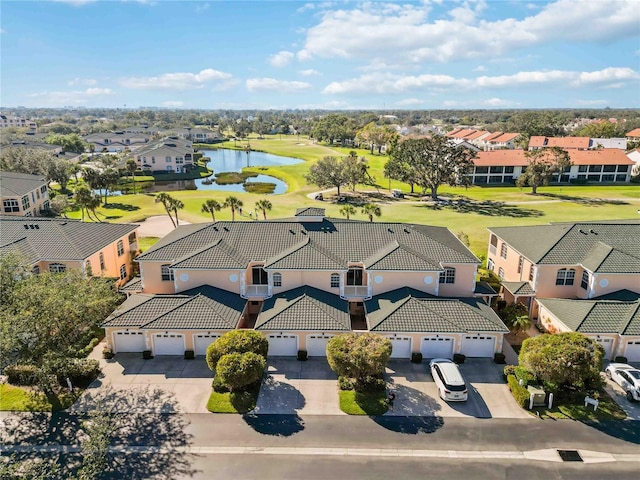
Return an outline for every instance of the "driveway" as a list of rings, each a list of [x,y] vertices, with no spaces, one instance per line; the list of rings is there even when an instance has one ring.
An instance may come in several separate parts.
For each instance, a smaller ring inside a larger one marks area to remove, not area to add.
[[[397,394],[393,411],[389,411],[386,415],[401,416],[430,416],[453,417],[498,418],[514,418],[533,419],[533,417],[519,407],[516,403],[502,378],[503,366],[495,364],[489,359],[469,359],[459,367],[469,387],[469,399],[465,402],[445,402],[439,397],[436,385],[431,376],[427,360],[420,364],[415,364],[405,360],[391,360],[387,366],[386,379],[389,385]]]
[[[162,215],[160,216],[152,216],[139,223],[138,234],[139,237],[157,237],[162,238],[175,229],[168,215]],[[190,223],[180,219],[179,220],[179,225],[187,225]]]
[[[612,380],[605,378],[606,382],[605,389],[607,392],[625,412],[627,415],[628,419],[636,420],[640,421],[640,402],[630,402],[626,397],[624,390]]]
[[[330,368],[325,358],[320,357],[310,358],[306,361],[299,361],[293,358],[283,357],[273,357],[267,359],[267,371],[262,384],[256,407],[252,413],[259,414],[289,414],[312,415],[346,415],[339,409],[337,377]]]

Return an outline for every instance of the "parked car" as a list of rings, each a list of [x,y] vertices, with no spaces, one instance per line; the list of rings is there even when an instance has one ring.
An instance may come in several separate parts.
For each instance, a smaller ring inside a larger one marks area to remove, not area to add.
[[[395,198],[404,198],[404,194],[401,190],[395,189],[393,189],[392,192],[392,197]]]
[[[623,388],[629,401],[640,401],[640,370],[637,369],[628,364],[616,363],[611,363],[606,367],[605,372],[607,378],[611,379]]]
[[[317,193],[315,196],[315,200],[323,201],[324,200],[323,195],[323,193]]]
[[[439,394],[442,399],[446,401],[466,401],[468,397],[468,391],[465,380],[460,372],[458,367],[452,360],[441,358],[437,358],[430,361],[430,368],[432,376],[438,388]]]

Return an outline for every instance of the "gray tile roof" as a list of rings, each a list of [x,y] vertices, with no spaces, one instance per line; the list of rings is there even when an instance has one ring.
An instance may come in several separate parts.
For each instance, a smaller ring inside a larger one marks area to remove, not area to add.
[[[126,284],[119,288],[119,291],[124,292],[140,292],[143,290],[142,285],[142,281],[141,277],[134,277],[128,282]]]
[[[134,231],[139,226],[135,224],[93,223],[64,219],[53,219],[37,217],[0,216],[0,254],[16,250],[23,254],[31,263],[43,260],[52,261],[78,261],[83,260],[122,237]]]
[[[474,293],[476,295],[486,296],[487,295],[494,296],[498,295],[498,294],[488,282],[484,281],[478,281],[475,288]]]
[[[548,298],[538,299],[539,303],[547,309],[568,327],[574,331],[593,334],[617,333],[623,335],[640,335],[640,294],[635,294],[635,299],[626,301],[621,300],[593,299],[588,300],[574,299],[552,299]]]
[[[534,296],[535,293],[528,281],[514,282],[507,282],[503,281],[501,283],[504,288],[510,292],[515,295],[522,296]]]
[[[438,264],[479,263],[478,259],[446,228],[396,223],[364,222],[325,218],[320,222],[305,222],[296,218],[253,222],[221,222],[197,224],[178,227],[137,258],[138,261],[159,261],[169,263],[187,261],[188,268],[212,268],[213,263],[233,250],[232,268],[247,268],[249,261],[270,262],[270,268],[311,269],[348,268],[350,262],[370,261],[380,269],[410,270],[414,261],[427,270],[441,269]]]
[[[296,211],[295,216],[298,217],[310,216],[323,217],[325,216],[325,209],[316,207],[307,207],[303,208],[298,208]]]
[[[504,227],[490,228],[489,230],[501,238],[534,263],[557,265],[582,265],[593,272],[602,273],[640,273],[640,251],[638,240],[640,236],[640,220],[621,220],[608,222],[591,222],[534,226]]]
[[[139,294],[131,296],[103,322],[103,327],[135,327],[149,329],[170,329],[199,330],[213,329],[220,330],[229,330],[235,328],[246,304],[246,300],[233,293],[207,285],[172,295],[157,295]]]
[[[22,196],[38,188],[47,183],[44,177],[40,175],[33,175],[21,173],[1,171],[0,174],[0,197],[7,197]]]
[[[384,332],[408,332],[450,333],[479,332],[509,332],[506,327],[494,311],[479,298],[453,298],[437,297],[408,287],[404,287],[376,296],[365,302],[365,309],[367,313],[367,322],[371,331]]]
[[[342,300],[339,296],[312,287],[306,286],[280,293],[266,300],[255,324],[255,330],[276,330],[351,331],[351,326],[347,300]]]

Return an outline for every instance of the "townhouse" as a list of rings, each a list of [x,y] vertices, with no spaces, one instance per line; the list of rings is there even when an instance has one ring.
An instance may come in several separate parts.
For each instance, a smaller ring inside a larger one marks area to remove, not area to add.
[[[20,128],[27,128],[35,130],[37,126],[36,122],[19,117],[10,115],[0,114],[0,129],[3,128],[15,127]]]
[[[47,212],[50,207],[50,201],[46,179],[42,176],[13,172],[3,172],[0,172],[0,195],[2,203],[2,214],[14,216],[24,216],[28,217],[40,215]]]
[[[12,252],[20,254],[32,267],[34,274],[46,271],[57,273],[72,269],[80,270],[90,276],[116,278],[119,285],[125,283],[132,275],[132,260],[137,252],[137,224],[89,223],[74,220],[55,218],[14,217],[2,215],[0,219],[0,256]]]
[[[135,151],[134,157],[140,169],[152,171],[160,171],[182,173],[189,169],[193,165],[194,159],[194,150],[191,142],[173,136],[151,143]]]
[[[208,143],[218,139],[222,138],[217,131],[209,129],[194,127],[184,127],[186,128],[171,129],[171,135],[177,136],[182,139],[189,140],[193,142],[200,143]]]
[[[499,276],[502,282],[501,297],[508,303],[522,303],[528,306],[530,316],[551,333],[566,331],[578,331],[592,337],[602,344],[610,360],[617,355],[626,355],[630,361],[640,361],[640,251],[637,246],[640,235],[640,220],[622,220],[606,222],[565,223],[534,226],[504,227],[489,228],[490,236],[486,266]]]
[[[324,356],[327,342],[332,336],[345,332],[376,332],[389,338],[393,345],[393,358],[409,358],[414,351],[428,358],[447,356],[459,352],[468,356],[489,357],[502,350],[503,336],[508,330],[487,303],[486,297],[497,294],[487,285],[476,284],[478,260],[447,228],[397,223],[365,222],[325,217],[324,209],[306,208],[297,210],[295,217],[267,221],[206,223],[180,226],[136,259],[140,267],[140,278],[135,278],[122,289],[130,296],[104,323],[107,341],[115,352],[138,352],[149,349],[154,355],[182,355],[187,349],[204,356],[208,345],[225,332],[237,328],[253,329],[263,333],[269,341],[269,355],[294,357],[299,350],[306,350],[309,356]]]
[[[584,150],[591,149],[613,149],[626,150],[626,139],[622,138],[604,138],[574,137],[572,136],[562,137],[531,136],[528,146],[528,150],[536,150],[542,148],[553,147],[557,147],[569,150],[572,149]]]
[[[114,131],[116,132],[96,133],[86,135],[82,138],[90,145],[90,149],[96,152],[121,152],[126,149],[133,150],[142,147],[148,143],[150,138],[149,134],[125,131]]]
[[[444,135],[456,143],[464,141],[476,146],[478,149],[488,151],[506,149],[513,149],[517,146],[515,144],[520,136],[520,133],[494,132],[465,128],[458,128]]]

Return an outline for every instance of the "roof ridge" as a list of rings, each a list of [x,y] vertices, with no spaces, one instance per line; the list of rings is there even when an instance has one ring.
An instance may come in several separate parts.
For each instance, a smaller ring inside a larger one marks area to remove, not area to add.
[[[397,303],[397,307],[394,303],[394,308],[386,315],[379,321],[374,325],[369,325],[369,330],[371,331],[381,324],[394,313],[407,303],[414,297],[410,291],[408,296],[401,299]],[[370,318],[367,314],[366,318],[368,319]]]
[[[265,267],[268,267],[274,263],[298,251],[311,242],[310,238],[308,236],[291,246],[267,259],[265,262]]]
[[[197,296],[191,297],[186,297],[182,296],[186,300],[172,308],[149,320],[142,324],[141,324],[139,328],[143,328],[149,324],[173,312],[177,309],[180,308],[194,300]],[[177,295],[168,295],[164,298],[175,297],[181,298],[181,296]]]
[[[630,308],[629,314],[625,322],[624,323],[618,331],[620,334],[624,334],[625,330],[626,331],[634,317],[635,317],[636,313],[640,311],[640,299],[638,299],[633,302],[629,302],[632,306],[635,302],[635,308]]]
[[[158,252],[163,250],[168,247],[173,246],[176,242],[181,241],[194,235],[202,231],[215,225],[215,223],[204,223],[200,224],[189,224],[192,225],[202,225],[202,227],[197,229],[181,238],[172,241],[166,244],[154,249],[155,245],[145,252],[137,256],[136,260],[142,259],[149,254]]]
[[[311,248],[313,248],[329,258],[339,264],[346,264],[347,262],[346,260],[339,257],[321,245],[317,242],[309,238],[309,244]]]

